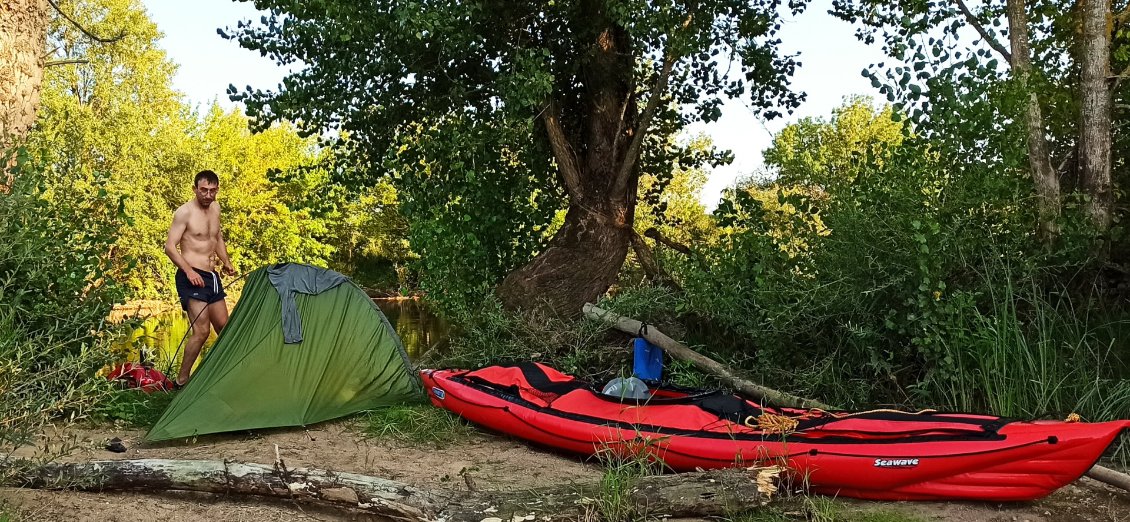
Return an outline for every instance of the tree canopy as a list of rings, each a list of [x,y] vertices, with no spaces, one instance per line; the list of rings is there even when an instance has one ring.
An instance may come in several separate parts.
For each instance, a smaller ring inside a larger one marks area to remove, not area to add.
[[[535,2],[375,2],[258,0],[255,5],[270,12],[257,22],[245,21],[221,33],[281,63],[305,66],[284,79],[275,91],[229,88],[232,99],[243,101],[259,127],[284,119],[296,121],[303,132],[335,135],[357,166],[350,181],[365,183],[388,171],[380,160],[416,147],[418,157],[446,157],[449,161],[429,164],[430,179],[468,180],[457,185],[432,184],[425,208],[433,214],[449,204],[469,203],[502,214],[516,199],[548,197],[533,220],[514,220],[485,232],[503,235],[478,258],[492,264],[501,259],[495,278],[509,272],[499,292],[515,307],[546,301],[554,311],[576,316],[583,301],[594,299],[612,283],[628,248],[640,171],[671,172],[673,164],[688,155],[669,138],[691,121],[716,121],[724,98],[748,95],[752,107],[771,118],[795,107],[803,97],[788,88],[788,78],[798,63],[779,51],[779,1],[714,0],[691,3],[606,0]],[[544,246],[518,232],[543,227],[555,193],[567,195],[568,209],[562,226]],[[453,156],[444,140],[412,138],[435,128],[459,144]],[[503,252],[514,239],[525,245],[512,255]],[[526,193],[498,199],[498,187]],[[496,139],[500,128],[509,134],[504,143]],[[788,8],[799,11],[805,2],[793,1]],[[465,227],[479,242],[485,236]],[[518,161],[493,161],[509,155]]]

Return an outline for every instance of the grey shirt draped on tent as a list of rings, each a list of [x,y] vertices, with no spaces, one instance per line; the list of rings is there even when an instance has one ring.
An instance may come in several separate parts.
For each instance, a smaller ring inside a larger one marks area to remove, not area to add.
[[[316,295],[336,287],[348,281],[345,276],[335,271],[301,264],[283,263],[271,266],[267,269],[269,280],[279,293],[281,301],[281,318],[285,344],[298,343],[302,341],[302,326],[295,299],[295,293]]]

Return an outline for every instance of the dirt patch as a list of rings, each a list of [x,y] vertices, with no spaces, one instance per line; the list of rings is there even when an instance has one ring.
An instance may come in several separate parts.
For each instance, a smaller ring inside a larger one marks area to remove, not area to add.
[[[142,431],[129,429],[77,427],[53,433],[40,442],[54,448],[66,442],[77,449],[63,460],[72,461],[145,458],[231,460],[269,464],[275,461],[276,451],[289,467],[310,467],[367,474],[423,487],[466,491],[468,474],[478,489],[510,490],[599,478],[602,469],[596,464],[538,449],[504,437],[479,434],[459,443],[446,445],[409,445],[365,438],[356,431],[354,421],[323,423],[309,429],[287,429],[201,437],[189,443],[141,444]],[[0,489],[0,499],[17,508],[17,520],[130,521],[145,519],[172,521],[375,520],[367,514],[324,510],[282,501],[225,497],[221,495],[178,493],[153,494],[109,492],[95,493]],[[790,502],[783,515],[799,520],[878,520],[868,514],[880,512],[895,516],[881,520],[1029,522],[1090,521],[1130,522],[1130,494],[1084,478],[1037,502],[1006,504],[952,502],[904,503],[815,498]],[[111,437],[120,437],[128,449],[126,453],[112,453],[103,448]],[[38,451],[30,447],[20,450],[19,456],[30,457]]]

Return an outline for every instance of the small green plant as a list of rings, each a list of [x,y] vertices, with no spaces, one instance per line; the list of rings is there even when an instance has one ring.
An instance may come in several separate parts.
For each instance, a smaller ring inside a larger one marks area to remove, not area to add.
[[[592,511],[586,519],[597,518],[604,522],[627,522],[647,519],[647,512],[641,512],[631,499],[630,493],[636,482],[640,477],[656,475],[662,472],[664,465],[650,450],[653,441],[632,440],[606,447],[596,453],[596,457],[605,467]]]
[[[174,394],[162,392],[145,393],[136,389],[115,389],[107,393],[103,401],[93,407],[91,413],[92,419],[98,421],[122,422],[131,427],[146,428],[153,426],[173,399]]]
[[[445,410],[426,404],[421,405],[395,406],[373,410],[360,417],[364,433],[370,437],[404,443],[430,443],[440,447],[476,436],[478,432],[454,415]]]

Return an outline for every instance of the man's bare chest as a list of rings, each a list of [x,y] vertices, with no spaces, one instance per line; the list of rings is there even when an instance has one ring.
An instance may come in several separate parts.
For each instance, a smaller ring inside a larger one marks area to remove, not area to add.
[[[218,219],[212,216],[203,213],[191,216],[186,227],[185,235],[194,240],[201,241],[210,241],[218,238],[219,226]]]

